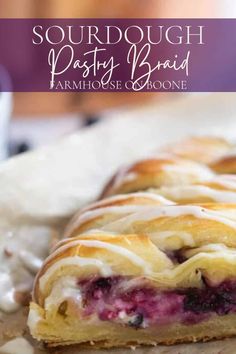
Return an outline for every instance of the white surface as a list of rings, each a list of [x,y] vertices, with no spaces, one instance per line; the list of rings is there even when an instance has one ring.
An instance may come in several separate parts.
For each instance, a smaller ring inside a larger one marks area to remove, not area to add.
[[[43,146],[57,140],[62,137],[72,133],[76,131],[82,127],[83,123],[82,119],[77,115],[73,114],[62,116],[43,117],[39,117],[38,116],[36,120],[35,117],[31,117],[25,118],[20,116],[14,117],[15,119],[11,121],[9,133],[9,139],[12,145],[20,144],[25,141],[30,147],[31,149]]]
[[[14,339],[5,344],[4,346],[0,347],[0,353],[7,354],[33,354],[34,352],[34,350],[32,346],[23,338],[19,338],[21,337]]]

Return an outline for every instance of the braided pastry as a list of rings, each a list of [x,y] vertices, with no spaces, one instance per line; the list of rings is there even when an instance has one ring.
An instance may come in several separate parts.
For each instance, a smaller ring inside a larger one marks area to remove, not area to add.
[[[199,247],[203,245],[220,243],[223,235],[225,245],[229,247],[236,247],[235,228],[236,230],[236,204],[221,204],[223,203],[214,204],[208,203],[208,204],[156,206],[151,206],[139,211],[134,212],[124,216],[121,214],[114,219],[111,211],[105,210],[105,214],[107,218],[103,219],[103,214],[99,214],[100,220],[99,231],[115,234],[147,234],[150,238],[159,248],[168,252],[173,251],[179,248],[192,247]],[[74,219],[74,227],[72,226],[67,234],[68,237],[84,233],[88,233],[97,228],[97,221],[93,214],[86,213],[79,215],[77,221]],[[209,232],[214,226],[214,232]]]
[[[89,229],[98,229],[105,224],[135,212],[141,211],[146,209],[153,205],[170,205],[174,203],[161,196],[156,193],[146,192],[139,192],[123,195],[118,195],[107,198],[90,205],[90,206],[81,210],[76,214],[68,225],[65,231],[65,237],[72,237],[82,233]]]
[[[236,203],[236,176],[230,175],[219,175],[208,181],[197,183],[191,185],[183,186],[179,186],[161,187],[160,189],[152,190],[152,192],[162,196],[177,203],[183,204],[196,203],[220,202],[223,203]]]
[[[197,138],[192,140],[175,149],[168,148],[171,154],[160,155],[155,158],[145,159],[119,171],[105,187],[102,196],[107,198],[99,201],[80,211],[73,219],[66,229],[65,238],[59,243],[45,262],[36,278],[30,310],[28,324],[33,337],[52,346],[75,344],[90,344],[96,347],[106,347],[127,346],[143,344],[169,344],[228,337],[236,334],[236,176],[217,176],[205,165],[182,158],[186,157],[203,162],[210,166],[218,159],[232,148],[225,140],[216,138]],[[189,143],[193,150],[188,148]]]
[[[166,186],[175,185],[182,185],[189,184],[211,178],[213,176],[213,172],[205,166],[195,162],[169,155],[160,155],[156,158],[152,158],[141,160],[130,166],[128,166],[119,170],[108,183],[102,193],[101,198],[116,194],[127,193],[144,190],[151,188],[158,188],[164,185]]]
[[[202,203],[210,203],[214,202],[221,203],[236,203],[236,177],[231,175],[219,175],[208,181],[186,186],[181,186],[163,187],[159,189],[148,192],[137,193],[133,193],[125,195],[119,195],[107,198],[93,204],[77,213],[69,224],[65,232],[65,237],[73,237],[88,231],[103,228],[103,227],[121,219],[122,223],[126,216],[147,210],[150,210],[150,206],[165,205],[169,205],[177,203],[181,204]],[[122,230],[118,228],[116,231],[121,233]],[[136,230],[129,230],[128,232],[138,231]],[[212,208],[217,206],[212,204]],[[177,209],[181,210],[182,206]],[[110,229],[109,229],[109,231],[115,231]]]
[[[231,143],[226,139],[218,137],[194,137],[186,139],[179,143],[171,145],[163,149],[164,152],[170,153],[175,155],[179,157],[185,158],[206,164],[214,171],[220,174],[236,174],[236,155],[235,151],[236,145]]]
[[[210,164],[213,161],[217,159],[221,156],[227,153],[235,146],[225,139],[220,137],[210,136],[199,136],[195,137],[186,138],[178,143],[175,143],[166,147],[162,149],[162,151],[173,154],[177,156],[206,164]]]
[[[236,222],[225,216],[218,216],[219,220],[209,212],[211,227],[207,227],[207,220],[196,214],[196,210],[192,213],[185,213],[186,222],[182,223],[182,214],[171,211],[172,221],[163,219],[163,223],[168,223],[171,230],[172,222],[182,230],[175,233],[175,239],[184,234],[192,234],[186,238],[192,242],[174,242],[175,253],[168,253],[169,246],[167,237],[162,237],[164,233],[155,236],[152,240],[162,239],[162,248],[157,247],[158,242],[153,242],[150,237],[142,235],[127,235],[91,234],[63,240],[46,261],[36,279],[34,291],[34,301],[31,305],[28,323],[33,336],[39,340],[43,340],[51,346],[84,343],[89,343],[97,347],[128,346],[142,344],[169,344],[226,337],[236,334],[236,283],[235,279],[236,275]],[[207,228],[207,239],[203,235],[203,231]],[[196,225],[191,228],[187,226],[192,222]],[[225,215],[229,208],[225,207]],[[205,226],[201,226],[201,220]],[[165,207],[171,209],[176,207]],[[216,244],[211,244],[211,240]]]

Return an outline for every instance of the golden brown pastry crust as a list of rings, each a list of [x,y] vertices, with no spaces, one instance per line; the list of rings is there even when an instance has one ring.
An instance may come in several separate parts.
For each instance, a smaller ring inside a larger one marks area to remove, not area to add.
[[[76,236],[81,233],[89,229],[98,229],[106,223],[109,222],[114,221],[119,218],[153,205],[170,205],[174,203],[159,195],[155,193],[147,192],[138,192],[124,195],[118,195],[114,196],[104,199],[92,204],[85,208],[79,211],[72,219],[65,230],[64,237],[71,237]]]
[[[214,172],[221,174],[236,174],[236,162],[235,145],[226,139],[221,137],[209,136],[200,136],[198,137],[191,137],[181,141],[181,142],[170,145],[162,149],[162,151],[167,152],[180,157],[203,163],[209,166]]]
[[[217,173],[222,174],[236,174],[236,158],[235,149],[234,152],[230,152],[229,150],[229,153],[222,156],[217,159],[216,159],[209,164],[209,167]]]
[[[151,190],[152,192],[162,196],[176,203],[182,204],[203,203],[236,203],[236,176],[232,175],[218,175],[212,179],[208,181],[195,183],[191,185],[183,186],[178,186],[162,187],[159,189]]]
[[[220,204],[184,205],[152,207],[150,210],[138,212],[104,225],[101,229],[107,232],[117,232],[125,234],[133,233],[140,234],[148,234],[152,241],[160,247],[163,238],[169,249],[175,249],[179,247],[187,247],[192,245],[195,247],[200,245],[220,243],[222,242],[229,247],[236,247],[236,240],[235,236],[236,224],[236,204]]]
[[[190,137],[185,139],[181,141],[170,145],[161,150],[165,152],[171,153],[177,156],[206,164],[210,164],[221,156],[228,153],[235,146],[226,139],[221,137],[213,136],[197,136],[195,137]]]
[[[133,210],[126,214],[126,205],[121,206],[119,213],[108,207],[104,209],[98,209],[99,213],[97,215],[95,209],[92,214],[86,210],[75,217],[67,232],[66,237],[71,237],[78,236],[84,237],[83,233],[87,233],[97,229],[106,232],[116,234],[129,234],[133,233],[138,234],[147,234],[158,247],[162,247],[162,242],[165,248],[171,250],[180,247],[187,247],[191,246],[198,247],[202,245],[209,244],[221,243],[222,235],[224,235],[224,243],[229,247],[236,247],[235,228],[236,230],[236,204],[216,203],[203,203],[205,204],[183,205],[155,205],[141,209]],[[214,229],[214,233],[208,231]],[[124,207],[124,211],[122,214],[122,207]],[[99,228],[97,227],[98,222],[99,217]]]
[[[211,178],[214,174],[207,167],[196,162],[169,155],[159,155],[159,157],[141,160],[128,167],[121,168],[112,178],[105,187],[101,195],[101,199],[111,195],[146,190],[149,188],[158,188],[162,186],[181,185],[189,184]]]

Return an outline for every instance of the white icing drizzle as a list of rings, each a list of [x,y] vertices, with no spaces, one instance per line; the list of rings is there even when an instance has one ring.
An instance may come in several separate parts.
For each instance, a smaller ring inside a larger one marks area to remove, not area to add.
[[[26,250],[22,250],[19,254],[22,261],[25,267],[34,274],[36,274],[39,270],[41,267],[43,263],[43,260],[37,257],[32,253]]]
[[[16,301],[14,297],[15,292],[15,288],[12,282],[10,275],[6,273],[2,273],[1,275],[0,273],[0,308],[5,312],[12,312],[16,311],[19,307],[19,305]]]
[[[50,308],[51,305],[57,306],[66,299],[73,298],[78,306],[81,302],[82,298],[80,289],[78,286],[78,280],[76,277],[70,276],[65,276],[56,281],[50,294],[46,299],[45,301],[45,305],[44,306],[46,310]]]
[[[158,160],[162,160],[164,161],[168,159],[172,160],[177,158],[172,155],[174,154],[164,153],[159,153],[157,157],[155,154],[155,156],[140,160],[137,161],[131,165],[127,165],[120,169],[115,176],[112,187],[112,190],[115,189],[119,188],[122,184],[133,181],[139,177],[139,173],[133,172],[133,168],[135,168],[136,164],[140,163],[141,162],[147,162],[152,159],[158,161]]]
[[[144,192],[142,193],[134,193],[132,194],[112,197],[101,201],[90,206],[90,208],[95,208],[90,211],[89,207],[77,216],[76,216],[67,229],[65,235],[70,237],[70,232],[75,227],[77,228],[87,222],[97,218],[106,214],[118,214],[116,215],[123,214],[129,214],[141,211],[150,208],[150,204],[143,204],[136,201],[136,204],[131,204],[114,206],[114,205],[109,206],[104,205],[108,202],[129,199],[132,197],[148,198],[157,202],[163,205],[174,205],[174,202],[168,200],[162,196],[154,193]],[[99,207],[104,206],[105,207]]]
[[[48,257],[48,260],[53,259],[57,254],[62,253],[67,249],[73,247],[80,245],[83,245],[87,247],[91,247],[105,249],[110,251],[114,253],[120,254],[122,257],[126,257],[127,258],[132,262],[143,269],[146,274],[150,273],[150,265],[145,262],[142,258],[138,256],[133,252],[129,250],[124,247],[111,244],[110,243],[98,240],[75,240],[71,239],[71,241],[63,246],[58,248],[52,255]],[[62,244],[67,240],[61,240]]]
[[[143,212],[132,214],[104,226],[103,229],[107,231],[110,231],[122,233],[127,229],[134,223],[138,221],[146,221],[166,217],[176,217],[186,215],[191,215],[197,218],[202,219],[212,220],[221,223],[234,229],[236,229],[236,221],[233,220],[227,217],[224,211],[206,209],[206,208],[200,206],[186,205],[180,205],[176,206],[166,206],[168,207],[160,206],[154,206]]]
[[[92,266],[98,268],[100,272],[104,277],[112,275],[112,271],[110,267],[100,260],[93,258],[84,258],[77,256],[73,256],[75,257],[70,257],[64,258],[60,260],[55,263],[40,277],[39,282],[39,286],[41,291],[43,292],[46,285],[49,280],[53,275],[53,274],[61,268],[66,267],[72,266],[85,267]]]
[[[87,247],[91,247],[105,249],[126,258],[131,262],[137,266],[143,269],[143,274],[151,274],[152,270],[150,264],[145,261],[139,256],[133,252],[123,247],[116,245],[110,244],[106,242],[95,240],[74,240],[57,249],[52,255],[47,258],[46,263],[55,257],[60,253],[63,253],[66,249],[77,246],[82,245]],[[62,267],[68,266],[77,265],[81,267],[90,265],[99,268],[100,272],[103,276],[107,276],[112,274],[112,271],[110,267],[100,260],[92,258],[93,259],[78,257],[80,256],[75,256],[62,259],[56,262],[46,271],[44,275],[40,277],[39,282],[40,289],[43,293],[46,284],[53,274]]]
[[[133,213],[144,210],[147,208],[150,208],[150,205],[143,205],[145,206],[139,205],[125,205],[121,206],[112,206],[101,208],[96,209],[89,211],[86,212],[81,215],[77,221],[76,224],[78,226],[88,221],[96,218],[105,214],[126,214]]]
[[[236,176],[234,175],[219,175],[212,179],[212,182],[217,184],[223,187],[223,188],[231,190],[236,191]]]
[[[143,269],[144,274],[148,274],[152,273],[150,264],[145,261],[140,257],[133,252],[123,247],[115,245],[101,241],[95,240],[79,240],[75,242],[82,245],[83,245],[87,247],[92,247],[105,249],[114,253],[116,253],[122,256],[127,258],[134,264]]]
[[[103,208],[93,209],[95,210],[88,211],[82,214],[75,222],[76,227],[80,227],[83,224],[89,221],[97,218],[106,214],[115,214],[119,215],[124,216],[128,214],[144,211],[150,208],[150,205],[124,205],[122,206],[111,206]]]
[[[171,173],[169,177],[174,181],[175,177],[172,173],[179,173],[183,175],[183,180],[185,180],[187,175],[191,174],[197,177],[201,180],[207,180],[213,177],[214,173],[206,166],[202,165],[199,163],[182,159],[178,159],[171,154],[167,154],[163,153],[164,154],[160,154],[153,159],[157,160],[161,160],[165,161],[167,159],[171,159],[162,165],[162,171],[169,172]],[[118,189],[121,185],[127,183],[125,182],[133,181],[139,177],[139,173],[134,173],[131,169],[135,167],[135,163],[131,166],[126,166],[118,171],[113,182],[112,189]],[[147,161],[150,159],[147,159],[143,161]],[[141,160],[136,163],[142,162]]]
[[[109,203],[125,200],[129,200],[133,198],[149,199],[158,202],[163,205],[168,203],[172,204],[173,203],[162,196],[148,191],[146,192],[140,192],[125,194],[121,194],[109,197],[98,202],[91,204],[86,208],[84,208],[81,212],[90,210],[92,208],[100,207]],[[138,199],[134,205],[143,205],[139,203]]]
[[[230,254],[236,256],[236,249],[234,248],[230,248],[224,245],[224,244],[216,243],[218,244],[213,244],[203,245],[203,246],[187,250],[184,251],[184,255],[188,258],[189,258],[195,255],[204,252],[202,253],[210,252],[208,253],[215,252],[221,252],[222,256],[223,254],[225,255]]]
[[[186,180],[185,176],[191,174],[199,178],[199,180],[207,180],[211,179],[214,175],[214,173],[207,167],[203,165],[195,163],[196,162],[190,162],[192,163],[180,164],[171,164],[165,165],[165,170],[166,172],[177,173],[182,174],[183,180]],[[175,177],[174,173],[172,176],[174,182]]]
[[[74,217],[68,226],[65,232],[64,237],[70,237],[75,228],[78,228],[85,223],[93,220],[102,216],[106,214],[115,214],[123,216],[126,214],[137,212],[145,209],[151,205],[147,203],[142,203],[142,199],[145,198],[147,202],[148,200],[156,202],[156,204],[167,205],[174,205],[175,203],[166,199],[162,196],[155,193],[147,192],[139,192],[123,195],[113,196],[100,201],[89,206],[78,213]],[[120,201],[127,201],[127,205],[106,205],[106,204]],[[128,201],[133,198],[136,198],[135,204],[129,204]],[[141,201],[139,202],[138,198],[141,198]]]
[[[26,339],[22,337],[19,337],[9,341],[2,346],[0,348],[0,353],[5,354],[32,354],[34,353],[34,349],[31,345]]]
[[[221,190],[214,189],[206,186],[198,185],[191,185],[189,186],[176,186],[168,188],[164,187],[161,188],[158,192],[176,201],[178,201],[182,199],[190,199],[202,197],[208,197],[213,201],[217,202],[232,203],[236,202],[236,192]]]

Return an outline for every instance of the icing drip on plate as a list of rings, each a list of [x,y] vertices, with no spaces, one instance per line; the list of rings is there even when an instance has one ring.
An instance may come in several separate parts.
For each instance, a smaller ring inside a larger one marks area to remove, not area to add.
[[[25,303],[32,289],[32,285],[34,280],[34,276],[41,266],[44,258],[46,257],[49,248],[50,232],[48,228],[39,226],[29,227],[21,227],[16,231],[9,232],[4,235],[1,235],[0,244],[0,311],[8,313],[17,311],[20,306]]]

